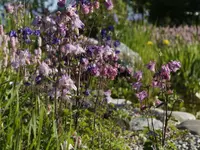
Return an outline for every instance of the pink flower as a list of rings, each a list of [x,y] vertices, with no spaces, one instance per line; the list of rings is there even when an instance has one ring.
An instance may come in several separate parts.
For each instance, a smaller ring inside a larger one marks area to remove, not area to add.
[[[170,61],[168,64],[169,67],[172,72],[175,72],[181,68],[181,63],[177,61]]]
[[[153,61],[151,61],[146,65],[148,67],[146,68],[152,71],[155,72],[155,64],[157,64]]]
[[[50,74],[51,70],[48,65],[44,62],[41,62],[43,63],[39,66],[39,70],[40,74],[45,75],[43,76],[48,76]]]
[[[64,7],[65,5],[65,0],[58,0],[57,5],[60,7]]]
[[[161,71],[160,76],[161,74],[162,79],[170,80],[170,76],[171,70],[170,71],[169,66],[167,63],[166,65],[162,65]]]
[[[141,71],[137,71],[134,75],[134,76],[138,82],[139,81],[142,79],[142,72]]]
[[[73,28],[77,28],[82,29],[84,26],[83,22],[81,21],[79,17],[74,17],[72,20],[72,22]]]
[[[90,7],[87,5],[83,4],[81,8],[82,8],[83,15],[84,14],[88,14],[90,11]]]
[[[9,3],[4,6],[7,13],[8,13],[12,14],[14,11],[14,6],[10,3]]]
[[[105,0],[105,5],[107,9],[108,10],[112,10],[114,6],[113,5],[112,0]]]
[[[141,88],[142,84],[141,82],[138,82],[134,83],[132,87],[133,87],[133,89],[137,90],[137,91]]]
[[[137,92],[136,97],[141,101],[143,101],[146,97],[147,99],[148,95],[147,91],[143,91],[138,93]]]
[[[67,75],[63,75],[59,80],[59,87],[65,89],[72,90],[72,89],[76,91],[77,89],[77,87],[75,85],[73,80]]]
[[[99,9],[100,3],[99,5],[99,1],[95,1],[94,3],[94,7],[97,9]]]

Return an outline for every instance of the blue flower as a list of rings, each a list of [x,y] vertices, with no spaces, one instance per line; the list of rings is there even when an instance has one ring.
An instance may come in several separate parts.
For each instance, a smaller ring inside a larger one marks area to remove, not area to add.
[[[101,32],[101,34],[103,38],[106,37],[107,33],[106,29],[102,29]]]
[[[108,28],[109,31],[114,31],[114,26],[112,25],[111,24]]]
[[[115,54],[119,54],[120,52],[120,50],[116,50],[115,53]]]
[[[11,30],[9,34],[10,37],[17,37],[17,35],[16,31],[12,30]]]
[[[29,27],[25,27],[23,30],[23,35],[29,35],[33,34],[33,32]]]
[[[36,84],[40,84],[42,80],[42,76],[40,75],[36,77],[35,80]]]
[[[53,44],[57,44],[61,41],[57,38],[53,38],[52,43]]]
[[[40,30],[35,30],[34,33],[35,34],[33,35],[40,36]]]
[[[120,41],[118,40],[117,39],[114,43],[114,46],[117,47],[120,45]]]

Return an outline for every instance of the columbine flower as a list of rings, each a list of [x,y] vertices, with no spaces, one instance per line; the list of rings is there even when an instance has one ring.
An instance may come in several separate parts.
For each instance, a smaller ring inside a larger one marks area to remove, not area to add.
[[[99,5],[100,7],[99,2],[100,1],[95,1],[94,3],[94,7],[97,9],[99,9]]]
[[[60,7],[65,7],[65,0],[58,0],[57,5]]]
[[[4,6],[4,7],[7,13],[11,13],[11,15],[14,11],[14,6],[10,3],[9,3]]]
[[[164,65],[162,65],[161,71],[160,76],[161,74],[162,79],[170,80],[170,74],[171,70],[169,68],[168,64]]]
[[[148,95],[147,91],[143,91],[138,93],[137,92],[136,97],[141,101],[148,97]]]
[[[120,45],[120,41],[117,40],[114,42],[114,46],[117,47]]]
[[[134,75],[134,76],[138,82],[139,81],[142,79],[142,72],[141,71],[137,71]]]
[[[43,63],[39,66],[39,70],[40,74],[45,75],[43,76],[48,76],[50,74],[51,70],[48,65],[44,62],[41,62]]]
[[[181,68],[181,63],[177,61],[170,61],[168,64],[169,67],[172,72],[175,72]]]
[[[81,7],[82,9],[83,14],[88,14],[90,11],[90,9],[88,5],[83,4]]]
[[[108,10],[112,10],[113,9],[113,5],[112,0],[105,0],[105,5],[107,9]]]
[[[82,29],[84,26],[83,22],[82,22],[78,16],[74,17],[73,16],[72,22],[73,28],[77,28]]]
[[[10,37],[17,37],[17,35],[16,31],[12,30],[11,30],[9,34]]]
[[[86,66],[90,63],[89,62],[87,58],[82,58],[80,62],[81,62],[82,65]]]
[[[141,82],[138,82],[134,83],[132,87],[133,87],[133,89],[137,90],[137,91],[141,88],[142,84]]]
[[[76,91],[77,89],[77,87],[75,85],[73,80],[67,75],[63,75],[59,80],[59,87],[66,89],[67,89],[71,90],[72,89]]]
[[[151,61],[146,65],[148,67],[146,68],[152,71],[155,72],[155,64],[157,64],[153,61]]]

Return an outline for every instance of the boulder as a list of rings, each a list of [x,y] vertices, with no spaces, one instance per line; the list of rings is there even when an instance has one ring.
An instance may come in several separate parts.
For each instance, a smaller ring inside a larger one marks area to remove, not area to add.
[[[185,112],[175,111],[172,112],[172,117],[179,122],[182,122],[188,120],[196,120],[196,118],[193,114]]]
[[[114,99],[111,97],[106,97],[108,103],[110,104],[114,104],[114,105],[119,107],[129,104],[127,105],[133,104],[131,102],[124,99]]]
[[[143,130],[149,125],[150,129],[152,130],[154,126],[155,131],[156,130],[159,129],[162,129],[163,125],[164,124],[160,121],[154,118],[150,118],[138,117],[137,118],[133,117],[130,122],[129,125],[130,123],[130,130],[136,131]],[[153,122],[153,126],[152,125]]]
[[[187,120],[196,120],[196,118],[193,114],[185,112],[177,111],[172,111],[172,115],[170,116],[175,120],[179,122],[179,123]],[[157,119],[162,120],[163,120],[164,116],[162,115],[165,115],[165,111],[161,109],[151,109],[151,112]],[[168,113],[168,116],[171,112],[171,111],[166,112]]]
[[[177,126],[178,129],[185,129],[189,130],[192,134],[200,135],[200,120],[187,120],[183,122],[178,125]]]
[[[120,51],[119,58],[124,61],[121,63],[125,63],[124,64],[129,66],[133,68],[137,65],[136,64],[141,62],[142,60],[140,56],[137,52],[135,52],[124,44],[125,43],[120,43],[120,45],[116,48]]]

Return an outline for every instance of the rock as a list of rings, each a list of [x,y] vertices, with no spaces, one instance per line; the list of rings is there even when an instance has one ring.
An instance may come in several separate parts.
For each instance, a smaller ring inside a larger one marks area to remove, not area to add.
[[[136,131],[143,130],[146,128],[144,127],[148,127],[148,123],[149,121],[149,126],[152,131],[153,128],[154,125],[154,129],[162,129],[163,123],[160,121],[154,118],[153,119],[149,118],[148,119],[143,117],[136,117],[138,118],[133,117],[132,118],[129,124],[130,124],[130,130]],[[153,122],[153,126],[152,125]]]
[[[185,129],[189,130],[192,134],[195,134],[200,135],[200,120],[187,120],[183,122],[178,125],[177,126],[178,129]]]
[[[173,111],[171,117],[179,122],[179,123],[187,120],[196,120],[196,118],[193,114],[185,112],[177,111]],[[161,109],[152,109],[151,112],[157,119],[162,120],[163,120],[164,116],[162,115],[165,115],[165,111]],[[168,115],[172,112],[170,111],[166,112],[168,113]]]
[[[120,45],[116,48],[121,51],[120,52],[119,59],[120,57],[121,61],[122,59],[124,64],[129,66],[133,68],[134,68],[134,66],[138,63],[142,61],[142,60],[139,54],[135,52],[124,44],[125,43],[120,43]]]
[[[200,119],[200,111],[196,113],[196,118],[199,119]]]
[[[118,106],[123,106],[129,104],[127,105],[133,104],[131,102],[124,99],[113,99],[112,97],[108,97],[106,98],[108,103],[111,104],[115,104],[113,105],[120,107]]]
[[[196,120],[196,118],[193,114],[185,112],[175,111],[172,112],[172,117],[174,117],[174,119],[180,122],[182,122],[188,120]]]

